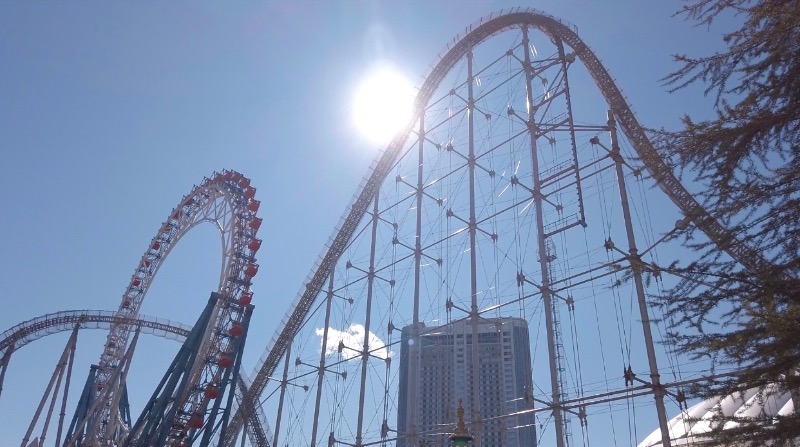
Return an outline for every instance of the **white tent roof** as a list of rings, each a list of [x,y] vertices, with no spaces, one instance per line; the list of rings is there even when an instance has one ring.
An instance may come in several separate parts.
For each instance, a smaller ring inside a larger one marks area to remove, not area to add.
[[[713,419],[715,415],[750,417],[764,417],[768,418],[792,413],[794,408],[790,393],[774,393],[770,386],[761,393],[757,393],[757,389],[752,389],[740,394],[712,398],[697,404],[670,420],[668,424],[670,431],[670,436],[675,446],[691,446],[702,440],[702,435],[712,430]],[[656,429],[640,443],[637,447],[656,447],[662,445],[660,429]],[[736,422],[727,422],[723,429],[736,427]]]

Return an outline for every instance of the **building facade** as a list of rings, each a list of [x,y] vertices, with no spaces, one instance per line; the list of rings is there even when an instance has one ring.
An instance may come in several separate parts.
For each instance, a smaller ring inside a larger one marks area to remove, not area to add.
[[[470,404],[472,392],[472,350],[473,329],[470,320],[461,320],[445,326],[428,327],[421,323],[415,331],[412,325],[402,329],[397,426],[398,436],[397,447],[416,446],[415,437],[420,447],[449,447],[449,437],[456,422],[456,409],[460,399],[465,410],[465,418],[471,432],[472,409]],[[533,414],[529,412],[519,415],[513,414],[533,407],[530,346],[527,321],[517,318],[481,319],[477,326],[478,373],[482,447],[535,447],[536,439]]]

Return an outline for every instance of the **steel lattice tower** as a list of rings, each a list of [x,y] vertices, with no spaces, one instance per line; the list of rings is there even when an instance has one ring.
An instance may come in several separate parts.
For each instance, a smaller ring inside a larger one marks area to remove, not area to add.
[[[659,157],[609,73],[571,25],[539,11],[519,9],[494,14],[469,27],[441,55],[417,93],[415,117],[376,160],[270,343],[254,376],[252,401],[272,383],[278,385],[265,404],[279,413],[275,423],[276,441],[316,446],[389,444],[424,445],[427,436],[451,433],[455,421],[443,417],[435,433],[417,427],[419,403],[409,399],[408,422],[400,431],[394,424],[398,410],[398,343],[423,336],[416,328],[467,324],[476,340],[481,323],[490,318],[521,317],[532,327],[534,395],[529,413],[541,415],[540,440],[563,447],[575,443],[577,426],[585,440],[588,420],[606,412],[598,406],[648,395],[648,417],[662,428],[664,445],[669,445],[666,400],[674,400],[679,382],[663,383],[659,362],[668,361],[655,350],[649,296],[660,291],[667,268],[658,259],[656,250],[689,225],[698,225],[713,241],[725,243],[731,257],[749,266],[764,262],[759,255],[732,240],[676,179],[669,166]],[[467,404],[466,420],[480,447],[483,430],[494,422],[480,407],[482,388],[474,380],[456,395]],[[582,361],[609,363],[607,349],[596,343],[614,332],[598,322],[599,308],[617,312],[620,351],[608,367],[581,368]],[[666,207],[673,207],[673,218],[653,231],[650,215]],[[481,370],[477,344],[472,344],[471,371]],[[410,373],[403,386],[418,391],[419,375]],[[597,332],[579,341],[579,332],[589,326]],[[643,197],[645,190],[654,191],[661,200]],[[314,411],[286,404],[299,400]],[[411,327],[408,337],[400,337],[399,327]],[[421,369],[411,356],[409,371]],[[629,323],[639,321],[635,334]],[[620,314],[623,299],[628,310]]]

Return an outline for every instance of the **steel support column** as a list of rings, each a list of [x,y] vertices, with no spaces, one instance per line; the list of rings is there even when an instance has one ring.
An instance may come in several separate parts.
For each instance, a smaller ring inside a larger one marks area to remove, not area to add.
[[[364,408],[366,382],[369,358],[369,342],[371,315],[371,308],[374,291],[376,246],[377,244],[377,231],[379,219],[379,194],[376,194],[373,201],[371,240],[369,267],[367,281],[367,293],[364,328],[364,337],[361,354],[362,359],[359,398],[356,438],[355,446],[359,447],[363,445],[363,430]]]
[[[662,447],[671,447],[668,422],[664,402],[664,390],[660,382],[660,376],[657,364],[651,329],[651,324],[642,277],[642,262],[637,249],[623,171],[623,161],[618,141],[616,129],[616,122],[612,110],[608,110],[608,124],[611,142],[611,157],[615,164],[622,209],[629,247],[628,261],[630,262],[638,303],[648,359],[651,381],[662,438]]]
[[[319,364],[314,416],[312,422],[312,430],[310,446],[316,447],[316,443],[318,431],[320,407],[321,403],[323,383],[325,370],[328,339],[332,301],[334,297],[333,287],[334,283],[334,271],[332,270],[329,277],[328,290],[326,296],[326,304],[325,319],[321,344],[320,360]],[[272,447],[277,447],[277,434]]]
[[[59,417],[55,446],[60,447],[61,443],[63,427],[65,417],[70,385],[71,385],[71,379],[74,361],[76,344],[73,344],[67,368],[66,377],[64,388],[64,393],[62,398],[62,402]]]
[[[47,400],[48,396],[53,392],[52,401],[45,426],[48,425],[63,374],[65,368],[69,357],[72,352],[77,339],[79,325],[75,325],[71,335],[54,370],[49,382],[26,432],[21,443],[21,447],[26,447]],[[55,391],[53,388],[56,383],[55,387]]]
[[[528,108],[527,126],[530,137],[530,144],[533,184],[533,200],[536,222],[539,264],[541,272],[541,291],[544,308],[548,352],[550,367],[551,395],[551,406],[555,425],[556,447],[565,447],[564,428],[564,421],[561,403],[559,373],[557,367],[557,355],[555,343],[552,298],[546,248],[546,239],[544,228],[542,185],[540,174],[536,131],[537,131],[533,108],[532,66],[530,57],[528,28],[523,26],[522,31],[523,36],[522,43],[524,54],[524,68],[526,79],[526,93]]]
[[[420,113],[418,144],[418,162],[416,192],[416,215],[414,275],[412,326],[410,339],[417,343],[419,339],[420,332],[419,309],[421,280],[420,276],[422,252],[422,228],[423,182],[424,144],[425,140],[424,119],[424,113]],[[406,432],[408,447],[419,447],[418,395],[419,391],[419,358],[421,351],[421,344],[417,349],[409,350],[409,364],[408,368],[409,380],[407,391],[408,402],[407,406],[408,412]]]
[[[475,201],[475,167],[476,163],[474,133],[474,96],[473,53],[471,47],[467,52],[467,66],[468,102],[467,106],[468,120],[468,150],[469,206],[470,267],[470,299],[471,303],[470,312],[471,336],[471,372],[472,376],[470,405],[471,413],[470,417],[472,431],[474,438],[473,447],[481,447],[482,441],[482,431],[480,389],[480,364],[478,344],[478,332],[479,318],[477,296],[477,225]]]
[[[282,419],[283,407],[285,399],[285,395],[288,384],[288,376],[291,352],[291,342],[287,347],[285,354],[285,358],[284,369],[280,385],[281,391],[280,393],[276,417],[275,429],[273,439],[273,446],[277,446],[278,442]]]

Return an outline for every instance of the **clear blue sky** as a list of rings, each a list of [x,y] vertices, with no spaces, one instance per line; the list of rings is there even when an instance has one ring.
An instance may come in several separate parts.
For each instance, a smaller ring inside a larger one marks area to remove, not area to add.
[[[250,371],[330,234],[378,150],[358,135],[350,120],[350,101],[361,74],[380,59],[400,67],[416,86],[452,37],[483,15],[519,3],[503,1],[289,1],[260,2],[0,2],[0,191],[0,266],[0,331],[41,314],[70,309],[116,309],[136,264],[156,231],[182,196],[214,170],[235,169],[250,177],[262,204],[260,272],[255,281],[256,305],[246,364]],[[702,112],[707,105],[697,90],[669,95],[658,80],[674,67],[670,55],[675,52],[703,53],[721,44],[718,34],[671,17],[678,2],[542,0],[529,5],[572,23],[605,64],[647,127],[674,127],[682,111]],[[218,240],[210,227],[193,230],[170,256],[146,300],[142,312],[192,324],[217,281],[220,254]],[[14,355],[0,402],[0,445],[19,442],[67,337],[63,335],[40,340]],[[141,373],[158,378],[177,345],[157,339],[144,341],[138,363],[153,362],[153,371]],[[103,337],[100,333],[80,338],[76,381],[82,381],[89,363],[98,359]],[[152,388],[134,390],[133,403],[143,403]]]

